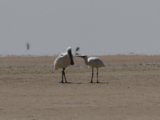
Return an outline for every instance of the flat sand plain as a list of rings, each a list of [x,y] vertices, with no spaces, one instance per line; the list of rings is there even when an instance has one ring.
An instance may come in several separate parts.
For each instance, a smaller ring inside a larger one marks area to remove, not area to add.
[[[65,84],[59,83],[61,77],[60,70],[52,72],[52,64],[54,60],[54,57],[46,56],[39,57],[33,56],[14,56],[0,57],[0,120],[160,120],[160,56],[135,56],[118,55],[114,56],[99,56],[104,62],[106,66],[100,70],[100,74],[99,78],[101,83],[97,84],[95,83],[91,84],[89,83],[91,75],[91,69],[85,66],[83,60],[75,58],[75,65],[68,68],[66,72],[67,79],[71,83]]]

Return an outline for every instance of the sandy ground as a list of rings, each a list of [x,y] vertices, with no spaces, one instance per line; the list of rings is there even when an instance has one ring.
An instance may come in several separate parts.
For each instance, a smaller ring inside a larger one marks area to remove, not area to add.
[[[52,72],[51,65],[54,59],[53,57],[33,57],[31,56],[27,57],[21,56],[23,57],[8,56],[10,57],[0,57],[0,120],[160,120],[160,56],[106,56],[101,58],[107,66],[100,70],[100,84],[90,84],[91,70],[83,64],[83,60],[75,59],[76,65],[67,69],[66,73],[68,80],[72,83],[66,84],[60,84],[59,82],[61,78],[60,71]]]

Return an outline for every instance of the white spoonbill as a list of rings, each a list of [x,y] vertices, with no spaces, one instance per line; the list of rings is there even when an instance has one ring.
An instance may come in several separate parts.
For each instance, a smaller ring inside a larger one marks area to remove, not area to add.
[[[98,76],[98,71],[100,67],[104,67],[105,66],[102,60],[97,57],[89,57],[85,55],[77,55],[77,57],[80,57],[84,59],[86,65],[90,66],[92,68],[92,72],[91,81],[89,82],[93,83],[94,69],[95,67],[97,70],[97,83],[99,83]]]
[[[60,68],[61,70],[62,68],[62,78],[61,83],[67,83],[66,75],[65,74],[65,70],[68,66],[73,65],[74,65],[73,54],[72,56],[72,51],[71,47],[68,47],[67,50],[67,52],[63,53],[56,58],[54,62],[54,69],[56,70]],[[65,78],[65,82],[64,80]]]

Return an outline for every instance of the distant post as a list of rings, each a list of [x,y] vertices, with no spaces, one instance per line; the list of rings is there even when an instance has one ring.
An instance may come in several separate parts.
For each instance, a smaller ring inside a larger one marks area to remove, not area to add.
[[[26,44],[26,49],[29,50],[30,50],[30,43],[28,41]]]

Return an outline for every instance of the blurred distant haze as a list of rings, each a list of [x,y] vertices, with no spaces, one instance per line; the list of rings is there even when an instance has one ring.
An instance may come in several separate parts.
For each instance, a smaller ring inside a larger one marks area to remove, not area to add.
[[[1,0],[0,3],[0,55],[24,55],[28,54],[35,55],[51,55],[58,54],[66,50],[67,47],[70,46],[74,49],[79,45],[81,49],[81,52],[91,55],[125,54],[131,53],[142,54],[160,54],[160,1],[156,0],[88,0],[22,0]],[[28,51],[26,48],[26,44],[28,42],[32,46]]]

